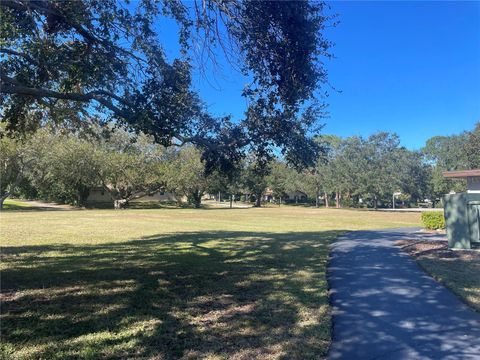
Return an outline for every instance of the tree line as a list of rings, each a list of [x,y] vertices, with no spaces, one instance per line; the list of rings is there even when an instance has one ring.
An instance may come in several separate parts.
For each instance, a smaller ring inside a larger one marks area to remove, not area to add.
[[[166,147],[156,143],[151,136],[122,129],[81,132],[72,133],[64,128],[47,127],[23,139],[1,138],[0,143],[0,207],[8,196],[13,195],[28,198],[45,199],[86,207],[91,188],[100,187],[109,194],[115,208],[124,208],[137,198],[166,190],[179,198],[186,198],[192,206],[200,207],[203,195],[223,193],[233,200],[244,194],[259,207],[267,189],[271,200],[281,205],[292,192],[303,192],[312,204],[329,206],[368,207],[391,206],[393,193],[401,193],[397,200],[408,206],[416,206],[428,199],[433,207],[447,192],[464,190],[466,183],[443,178],[442,171],[480,167],[480,122],[474,129],[457,135],[433,137],[427,141],[425,147],[418,151],[411,151],[401,146],[399,136],[381,131],[368,137],[354,136],[345,138],[329,135],[315,136],[316,145],[322,150],[312,166],[299,169],[291,166],[280,155],[267,163],[259,160],[254,153],[248,153],[228,172],[209,170],[199,148],[192,145],[177,147]]]

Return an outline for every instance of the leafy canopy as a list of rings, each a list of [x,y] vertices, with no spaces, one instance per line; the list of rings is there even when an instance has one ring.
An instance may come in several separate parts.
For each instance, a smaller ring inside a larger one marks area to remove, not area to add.
[[[65,123],[75,129],[91,122],[116,122],[153,136],[157,142],[164,145],[192,143],[205,149],[203,156],[210,166],[222,167],[231,160],[238,160],[241,150],[248,146],[262,157],[272,157],[274,147],[281,149],[288,161],[300,163],[312,161],[315,147],[309,135],[322,113],[322,106],[313,99],[318,86],[327,82],[327,75],[320,58],[329,56],[330,43],[322,37],[322,31],[331,18],[324,15],[324,4],[319,2],[206,0],[190,2],[177,0],[143,0],[130,5],[128,1],[106,0],[37,0],[5,0],[0,2],[2,22],[0,30],[1,90],[1,112],[10,132],[23,133],[35,130],[50,121]],[[214,59],[219,48],[231,55],[242,71],[254,80],[245,87],[243,94],[251,105],[242,121],[233,124],[228,118],[216,119],[209,115],[198,96],[191,88],[191,72],[197,58],[195,50],[199,49]],[[173,18],[179,25],[178,41],[181,49],[179,56],[170,61],[166,58],[158,31],[165,17]]]

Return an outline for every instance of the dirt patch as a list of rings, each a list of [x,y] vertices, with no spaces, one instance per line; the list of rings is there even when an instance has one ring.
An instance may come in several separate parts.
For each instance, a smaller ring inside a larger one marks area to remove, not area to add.
[[[476,250],[453,250],[448,248],[448,242],[440,240],[431,241],[425,240],[401,240],[396,242],[396,245],[415,258],[423,258],[452,259],[454,258],[462,260],[480,260],[480,251]]]

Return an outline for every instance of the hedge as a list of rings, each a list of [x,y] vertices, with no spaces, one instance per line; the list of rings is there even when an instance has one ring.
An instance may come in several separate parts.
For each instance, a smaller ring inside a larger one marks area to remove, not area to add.
[[[445,220],[443,212],[431,211],[425,211],[427,212],[422,212],[421,219],[423,224],[425,228],[430,230],[445,229]]]

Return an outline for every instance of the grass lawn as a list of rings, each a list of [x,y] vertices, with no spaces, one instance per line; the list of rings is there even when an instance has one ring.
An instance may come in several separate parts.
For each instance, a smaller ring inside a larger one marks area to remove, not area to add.
[[[468,304],[478,311],[480,311],[480,250],[456,251],[449,249],[447,241],[443,242],[431,242],[425,241],[421,242],[417,241],[407,241],[398,243],[402,248],[415,258],[422,268],[433,277],[450,289]]]
[[[49,211],[8,211],[0,214],[2,254],[2,279],[1,344],[3,357],[24,359],[107,358],[184,359],[317,359],[325,356],[330,342],[330,318],[325,270],[328,259],[328,243],[345,230],[414,226],[419,224],[419,214],[316,209],[296,207],[281,208],[192,210],[188,209]]]
[[[20,200],[12,199],[7,198],[4,203],[3,205],[3,209],[6,210],[35,210],[35,207],[28,203],[28,202]]]

